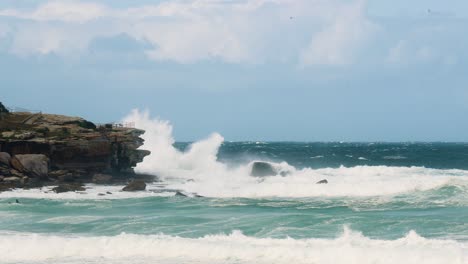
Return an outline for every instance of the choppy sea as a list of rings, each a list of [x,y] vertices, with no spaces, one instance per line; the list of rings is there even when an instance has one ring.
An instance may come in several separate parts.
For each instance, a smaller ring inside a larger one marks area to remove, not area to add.
[[[338,142],[318,143],[296,142],[224,142],[222,136],[214,134],[203,140],[192,143],[175,142],[171,134],[172,128],[168,122],[150,119],[147,115],[135,112],[128,118],[147,131],[143,148],[151,150],[153,154],[137,167],[137,171],[155,174],[159,180],[150,184],[145,192],[129,193],[119,191],[124,186],[105,186],[87,185],[86,192],[55,194],[47,188],[6,192],[0,193],[0,263],[276,263],[315,263],[319,264],[362,263],[415,263],[468,264],[468,143],[350,143]],[[251,177],[250,172],[253,161],[267,161],[278,171],[287,172],[270,177]],[[321,179],[327,179],[328,184],[315,184]]]

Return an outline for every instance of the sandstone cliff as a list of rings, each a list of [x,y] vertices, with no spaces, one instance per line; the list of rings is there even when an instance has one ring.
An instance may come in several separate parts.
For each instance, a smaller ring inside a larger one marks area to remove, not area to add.
[[[133,128],[116,127],[111,125],[98,126],[82,118],[58,115],[37,113],[19,112],[9,113],[3,110],[0,114],[0,185],[8,187],[25,187],[40,184],[63,182],[84,182],[93,181],[93,177],[98,183],[104,179],[134,177],[133,167],[151,152],[137,149],[144,143],[140,137],[145,131]]]

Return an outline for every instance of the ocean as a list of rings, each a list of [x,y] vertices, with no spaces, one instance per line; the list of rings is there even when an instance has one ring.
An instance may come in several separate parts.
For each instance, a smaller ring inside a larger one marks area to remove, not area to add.
[[[139,172],[157,175],[159,181],[149,184],[146,191],[133,193],[121,192],[122,186],[87,185],[85,192],[55,194],[47,187],[41,189],[21,190],[0,193],[0,263],[237,263],[305,263],[328,264],[353,263],[359,264],[402,263],[468,264],[468,143],[390,143],[370,142],[362,143],[328,142],[225,142],[221,135],[214,133],[207,138],[193,143],[176,142],[172,136],[172,128],[169,122],[150,118],[148,114],[136,111],[126,118],[146,131],[144,148],[153,152],[135,169]],[[251,177],[250,172],[254,161],[267,161],[279,173],[275,177]],[[315,184],[325,178],[329,184]]]

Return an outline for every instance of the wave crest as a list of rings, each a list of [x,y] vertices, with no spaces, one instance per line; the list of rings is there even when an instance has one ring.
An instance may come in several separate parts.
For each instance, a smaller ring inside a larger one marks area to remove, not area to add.
[[[247,237],[239,231],[235,231],[229,235],[210,235],[199,238],[186,238],[163,235],[141,235],[123,234],[111,237],[73,237],[18,233],[14,234],[0,234],[0,253],[2,257],[2,263],[34,262],[47,261],[47,263],[82,263],[91,260],[101,263],[126,263],[130,260],[134,263],[198,263],[308,263],[326,264],[355,263],[365,264],[370,263],[375,264],[398,263],[446,263],[459,264],[466,263],[468,256],[468,244],[449,240],[440,240],[428,239],[421,237],[413,231],[404,237],[396,240],[376,240],[365,237],[361,233],[345,228],[344,234],[335,239],[296,239],[288,238],[280,239]]]

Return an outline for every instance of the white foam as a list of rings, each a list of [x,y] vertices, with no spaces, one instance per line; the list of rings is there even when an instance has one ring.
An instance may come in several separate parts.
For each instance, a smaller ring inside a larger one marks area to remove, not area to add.
[[[217,161],[218,150],[224,139],[216,132],[206,139],[194,143],[184,153],[173,147],[172,127],[169,122],[156,119],[151,119],[148,112],[142,113],[135,109],[124,121],[129,122],[134,122],[136,126],[147,131],[143,136],[145,143],[142,148],[152,151],[151,155],[145,158],[135,169],[140,172],[157,175],[163,179],[169,188],[179,189],[211,197],[270,197],[274,196],[285,197],[346,196],[363,196],[392,195],[408,192],[428,190],[448,185],[460,185],[468,188],[468,171],[460,170],[440,170],[417,167],[411,167],[361,166],[350,168],[307,169],[298,170],[284,162],[271,164],[282,171],[287,171],[291,173],[286,177],[277,176],[260,179],[249,176],[251,167],[251,163],[232,168],[228,168],[225,164]],[[316,182],[326,178],[330,184],[317,185]]]
[[[327,264],[353,263],[366,264],[392,264],[396,263],[415,264],[464,264],[468,263],[468,244],[449,240],[426,239],[419,236],[413,231],[404,237],[396,240],[376,240],[365,237],[362,234],[345,229],[344,233],[336,239],[294,239],[290,238],[280,239],[248,237],[237,231],[229,235],[211,235],[199,238],[186,238],[162,235],[137,235],[123,234],[111,237],[91,237],[75,236],[71,237],[20,233],[0,234],[0,252],[2,263],[156,263],[291,263],[299,264],[304,263]]]
[[[31,189],[13,189],[15,190],[0,193],[0,199],[17,198],[44,199],[74,200],[101,200],[124,199],[134,198],[155,197],[162,197],[173,196],[175,192],[154,192],[161,186],[154,184],[148,184],[147,191],[137,192],[125,192],[121,191],[124,185],[101,185],[89,184],[85,185],[86,191],[74,192],[56,193],[52,191],[53,186]],[[106,192],[112,193],[110,195]]]

